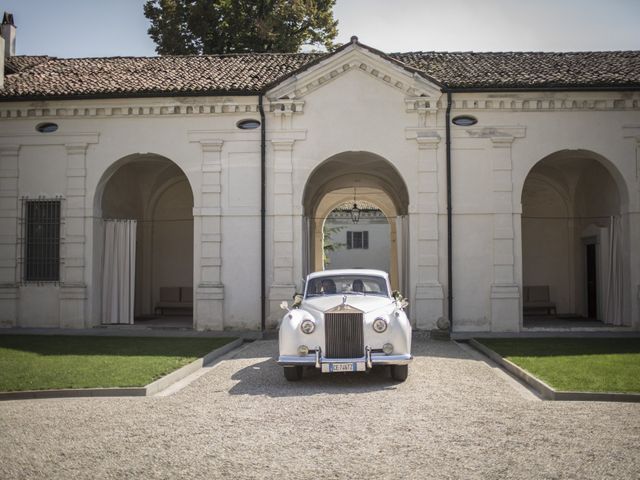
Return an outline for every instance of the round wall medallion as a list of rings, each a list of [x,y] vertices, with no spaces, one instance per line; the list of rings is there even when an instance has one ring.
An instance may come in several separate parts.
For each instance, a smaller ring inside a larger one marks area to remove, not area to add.
[[[50,133],[54,132],[58,130],[58,125],[55,123],[49,122],[45,122],[37,125],[36,128],[37,131],[43,133]]]
[[[245,120],[241,120],[236,124],[237,128],[246,130],[259,128],[261,124],[260,121],[253,119],[243,119]]]
[[[452,119],[452,123],[459,126],[471,126],[476,124],[478,120],[474,117],[469,115],[459,115],[461,116],[457,116]]]

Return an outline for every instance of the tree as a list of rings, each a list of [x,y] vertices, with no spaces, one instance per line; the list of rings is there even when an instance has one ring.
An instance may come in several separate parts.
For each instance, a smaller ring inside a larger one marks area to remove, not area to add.
[[[337,34],[337,20],[334,20],[332,9],[336,0],[147,0],[144,6],[144,14],[152,23],[147,32],[156,44],[156,51],[160,54],[215,54],[261,52],[297,52],[303,44],[330,50],[334,47],[333,41]]]
[[[325,268],[330,264],[330,260],[328,254],[339,250],[347,244],[337,242],[333,242],[332,238],[333,234],[338,233],[346,227],[341,226],[327,227],[325,222],[323,229],[323,264]]]

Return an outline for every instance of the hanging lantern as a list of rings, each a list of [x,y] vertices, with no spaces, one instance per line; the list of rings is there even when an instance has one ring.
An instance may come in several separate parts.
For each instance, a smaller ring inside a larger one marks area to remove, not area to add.
[[[351,218],[353,223],[356,224],[359,222],[361,210],[357,207],[356,198],[356,189],[354,186],[354,201],[353,206],[351,210]]]
[[[356,224],[359,222],[360,214],[360,210],[357,206],[355,202],[351,210],[351,218],[353,223]]]

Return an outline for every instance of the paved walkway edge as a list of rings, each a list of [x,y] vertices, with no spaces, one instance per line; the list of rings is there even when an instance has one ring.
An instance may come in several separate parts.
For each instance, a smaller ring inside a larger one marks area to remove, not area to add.
[[[165,389],[196,371],[221,356],[242,345],[243,339],[239,338],[217,349],[212,351],[203,357],[196,360],[143,387],[88,388],[84,389],[64,389],[11,392],[0,392],[0,401],[5,400],[40,399],[82,397],[104,397],[127,396],[150,396]]]
[[[193,373],[212,361],[217,358],[240,346],[243,342],[243,340],[239,338],[213,351],[201,358],[151,383],[146,386],[146,395],[149,396],[153,395],[167,388],[171,385]]]
[[[503,368],[532,387],[540,394],[543,399],[550,400],[579,401],[599,401],[622,402],[636,402],[640,403],[640,394],[632,393],[592,392],[557,391],[547,384],[497,353],[474,339],[469,340],[470,345],[484,354]]]

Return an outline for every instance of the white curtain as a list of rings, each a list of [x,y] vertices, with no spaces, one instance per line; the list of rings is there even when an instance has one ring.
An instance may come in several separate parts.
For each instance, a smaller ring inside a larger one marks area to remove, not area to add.
[[[622,246],[622,220],[621,216],[612,216],[610,220],[609,237],[608,266],[608,271],[605,280],[604,317],[605,323],[615,325],[623,325],[623,314],[622,310],[623,302],[623,292],[622,285],[623,281]]]
[[[133,324],[134,320],[135,265],[136,227],[136,220],[104,220],[105,231],[103,265],[102,304],[102,322],[108,324]]]

